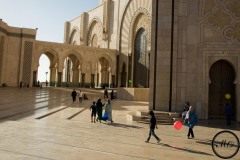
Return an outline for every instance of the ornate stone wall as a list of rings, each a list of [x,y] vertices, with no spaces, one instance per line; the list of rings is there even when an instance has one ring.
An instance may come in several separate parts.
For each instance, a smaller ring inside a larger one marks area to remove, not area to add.
[[[3,49],[4,41],[4,37],[2,36],[0,36],[0,85],[2,83],[2,79],[1,81],[2,77],[1,79],[3,65],[2,60],[3,62]]]
[[[31,83],[31,78],[32,72],[31,74],[32,66],[32,58],[33,46],[33,42],[26,41],[24,44],[24,51],[23,66],[23,70],[22,81],[24,85],[25,83],[30,85]]]
[[[240,45],[240,19],[239,21],[240,15],[240,1],[236,0],[204,0],[203,2],[202,13],[204,25],[204,29],[205,33],[204,36],[204,40],[211,42],[218,41],[223,41],[231,43],[231,44]]]

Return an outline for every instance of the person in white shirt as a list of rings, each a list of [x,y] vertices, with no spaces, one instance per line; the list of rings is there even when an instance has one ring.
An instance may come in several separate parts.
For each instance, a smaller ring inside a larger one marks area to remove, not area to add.
[[[78,94],[79,98],[79,102],[82,103],[83,96],[83,92],[80,90]]]

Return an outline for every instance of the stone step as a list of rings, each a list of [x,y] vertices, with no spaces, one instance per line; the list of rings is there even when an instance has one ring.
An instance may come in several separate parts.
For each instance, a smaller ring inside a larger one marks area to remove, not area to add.
[[[176,121],[181,120],[181,115],[180,113],[170,112],[154,111],[156,119],[158,124],[172,124]],[[150,119],[149,112],[145,111],[138,111],[136,112],[131,112],[127,114],[127,120],[132,121],[136,121],[140,123],[147,123],[145,124],[149,123]]]

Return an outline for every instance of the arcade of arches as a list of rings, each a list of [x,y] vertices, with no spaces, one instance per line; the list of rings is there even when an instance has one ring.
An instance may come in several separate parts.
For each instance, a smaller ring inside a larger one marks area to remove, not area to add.
[[[92,48],[81,46],[65,45],[64,49],[57,47],[62,47],[61,45],[56,43],[54,44],[49,44],[45,42],[36,42],[36,47],[35,62],[37,62],[41,55],[44,54],[49,58],[50,62],[50,85],[53,86],[83,87],[96,87],[109,86],[113,87],[115,84],[116,67],[111,64],[116,63],[116,57],[115,59],[116,50],[109,50],[97,48]],[[34,75],[33,82],[33,86],[37,81],[38,63],[35,63],[33,69]],[[85,53],[92,53],[90,55]]]

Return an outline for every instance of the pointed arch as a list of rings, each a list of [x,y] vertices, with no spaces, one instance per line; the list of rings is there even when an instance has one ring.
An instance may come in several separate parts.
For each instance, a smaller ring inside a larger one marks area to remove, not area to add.
[[[77,45],[81,44],[79,43],[80,41],[80,32],[78,27],[74,27],[70,33],[71,33],[69,39],[69,44]]]
[[[92,45],[92,41],[94,36],[97,36],[95,37],[97,40],[96,46],[101,46],[102,37],[103,33],[103,26],[99,18],[95,17],[96,18],[93,18],[91,22],[89,24],[88,28],[87,41],[87,45],[90,46]]]

